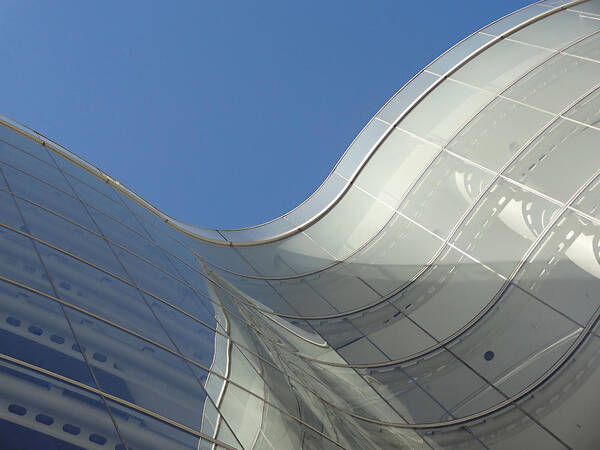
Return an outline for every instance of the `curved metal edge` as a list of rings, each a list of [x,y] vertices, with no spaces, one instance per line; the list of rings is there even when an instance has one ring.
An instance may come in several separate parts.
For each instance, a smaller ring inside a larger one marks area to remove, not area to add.
[[[277,241],[293,235],[299,233],[319,220],[335,206],[352,186],[354,181],[375,152],[402,119],[424,98],[443,81],[462,66],[482,52],[503,38],[543,18],[586,1],[587,0],[577,0],[549,9],[505,31],[471,53],[456,64],[418,96],[394,121],[372,147],[357,167],[345,186],[327,206],[299,226],[294,225],[290,230],[261,240],[241,242],[233,242],[226,239],[219,231],[239,231],[255,229],[282,219],[296,211],[316,196],[331,177],[335,174],[338,167],[353,145],[366,129],[395,97],[409,85],[430,66],[471,37],[488,27],[514,14],[541,3],[540,0],[510,13],[488,24],[464,38],[434,60],[414,76],[398,91],[388,100],[365,126],[348,147],[324,181],[308,198],[295,208],[277,218],[256,226],[229,230],[210,229],[189,225],[170,217],[101,170],[47,137],[16,121],[4,116],[0,115],[0,124],[42,145],[63,157],[106,183],[135,202],[142,207],[185,235],[210,243],[223,246],[252,246]]]

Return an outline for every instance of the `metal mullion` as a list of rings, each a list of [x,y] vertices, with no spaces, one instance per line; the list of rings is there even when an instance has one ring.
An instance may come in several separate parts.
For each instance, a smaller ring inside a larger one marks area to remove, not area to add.
[[[67,314],[62,303],[59,303],[61,310],[80,353],[96,386],[100,388],[100,385],[85,353],[77,335],[74,330],[72,323]],[[59,298],[58,292],[55,286],[54,282],[40,253],[36,241],[30,238],[29,241],[31,242],[35,252],[42,267],[46,277],[56,298]],[[20,207],[10,187],[10,185],[1,167],[0,168],[0,174],[9,190],[11,190],[11,196],[23,224],[26,230],[30,231],[29,227]],[[101,396],[103,403],[112,422],[118,437],[123,445],[128,448],[125,442],[114,417],[104,397]]]

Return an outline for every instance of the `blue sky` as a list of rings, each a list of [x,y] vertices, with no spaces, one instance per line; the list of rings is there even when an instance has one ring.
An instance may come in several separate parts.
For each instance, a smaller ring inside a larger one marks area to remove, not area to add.
[[[232,1],[216,0],[164,2],[138,1],[60,1],[6,0],[0,6],[3,90],[0,112],[50,137],[114,177],[169,215],[194,225],[225,228],[255,225],[280,215],[304,200],[318,187],[351,141],[375,112],[417,71],[460,39],[499,17],[531,2],[514,0],[490,1],[477,0],[416,2],[400,1]]]

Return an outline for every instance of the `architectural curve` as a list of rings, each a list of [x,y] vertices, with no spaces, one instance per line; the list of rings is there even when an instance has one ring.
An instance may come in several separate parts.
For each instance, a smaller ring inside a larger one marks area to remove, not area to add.
[[[240,230],[208,230],[183,224],[157,210],[116,181],[52,141],[8,119],[0,120],[0,423],[0,448],[182,449],[475,448],[595,448],[600,439],[596,425],[600,353],[598,284],[600,276],[600,155],[600,0],[544,0],[512,13],[469,36],[418,73],[367,124],[317,191],[297,208],[266,224]]]

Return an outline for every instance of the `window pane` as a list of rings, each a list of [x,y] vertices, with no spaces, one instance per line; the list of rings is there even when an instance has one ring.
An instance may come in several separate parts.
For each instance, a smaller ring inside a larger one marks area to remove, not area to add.
[[[391,124],[393,124],[409,105],[440,77],[426,72],[422,72],[406,85],[396,94],[388,102],[376,116]]]
[[[450,76],[454,79],[472,84],[493,91],[499,91],[504,89],[515,80],[550,56],[551,51],[529,46],[506,40],[501,40],[487,49]]]
[[[600,22],[593,18],[570,11],[560,11],[544,18],[518,31],[509,37],[513,39],[528,43],[558,50],[571,42],[592,32],[600,28]]]
[[[473,52],[489,42],[493,37],[477,33],[471,36],[470,36],[449,50],[432,63],[427,69],[440,75],[443,75],[449,70]]]
[[[349,179],[360,165],[363,160],[368,154],[375,144],[390,126],[378,120],[373,119],[366,126],[350,146],[339,162],[335,170],[342,176]]]
[[[504,276],[508,276],[524,255],[527,250],[558,209],[556,205],[536,195],[521,188],[502,180],[495,183],[479,202],[474,210],[459,229],[453,239],[457,246]]]
[[[525,106],[501,98],[497,98],[482,110],[450,143],[447,148],[452,151],[488,168],[495,171],[499,170],[536,132],[551,120],[553,116]]]
[[[505,173],[508,177],[542,192],[565,203],[595,172],[600,162],[600,155],[597,150],[600,137],[600,131],[565,120],[559,120],[529,145],[527,149],[506,169]]]
[[[566,107],[595,86],[600,78],[600,64],[561,54],[552,58],[531,72],[511,87],[505,91],[504,95],[508,97],[541,109],[558,114]]]
[[[431,92],[399,123],[399,127],[439,145],[444,145],[487,103],[492,99],[492,95],[486,92],[460,84],[451,80],[446,80],[438,86]]]
[[[492,174],[444,152],[440,154],[427,170],[401,205],[399,210],[436,234],[445,238],[461,217],[492,179]]]
[[[440,150],[437,146],[416,138],[401,130],[395,129],[379,147],[355,181],[355,184],[394,208],[398,207],[401,200],[406,193],[408,189]]]

